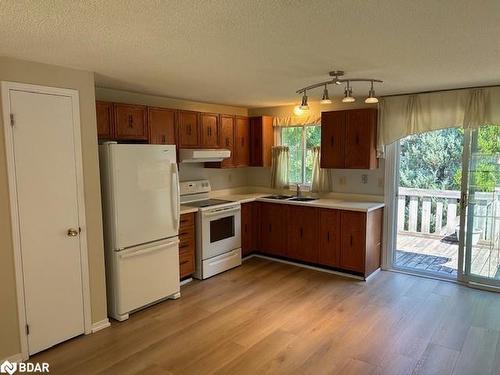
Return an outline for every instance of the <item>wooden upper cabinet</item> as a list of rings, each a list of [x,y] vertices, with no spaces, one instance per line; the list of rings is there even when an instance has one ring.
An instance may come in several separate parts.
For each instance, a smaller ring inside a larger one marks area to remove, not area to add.
[[[321,117],[321,154],[320,163],[322,168],[345,168],[345,138],[346,120],[345,111],[332,111],[330,112],[322,112]]]
[[[378,162],[376,156],[377,114],[377,110],[372,108],[339,111],[323,112],[321,121],[322,125],[321,146],[321,168],[327,168],[370,169],[378,168]]]
[[[199,126],[199,146],[207,148],[215,148],[219,147],[219,115],[211,113],[200,113]]]
[[[155,108],[149,107],[148,110],[149,139],[149,144],[168,144],[172,145],[175,144],[175,115],[176,111],[175,110],[160,108]]]
[[[115,129],[115,138],[121,140],[148,140],[147,115],[146,106],[114,103]]]
[[[345,211],[341,211],[341,243],[340,266],[341,268],[365,274],[366,231],[366,214],[361,212]]]
[[[235,158],[234,153],[234,117],[227,115],[220,115],[220,147],[230,150],[231,154],[229,158],[225,159],[220,163],[220,167],[233,167]]]
[[[371,169],[377,167],[376,150],[377,118],[377,109],[357,109],[359,110],[346,111],[347,123],[346,130],[345,153],[345,167],[353,169]]]
[[[237,116],[235,119],[235,136],[234,159],[234,165],[238,167],[247,166],[250,164],[250,137],[249,122],[247,117],[243,117]]]
[[[100,101],[96,101],[96,111],[97,129],[98,139],[109,140],[114,139],[114,116],[113,103],[109,102]]]
[[[318,263],[318,248],[317,244],[318,234],[318,208],[290,205],[286,206],[288,211],[287,215],[290,219],[287,226],[287,240],[288,240],[286,252],[287,257],[313,263]]]
[[[250,117],[250,138],[251,142],[250,147],[250,166],[257,166],[266,167],[271,166],[272,158],[272,149],[274,142],[273,118],[269,116]]]
[[[198,113],[191,111],[178,111],[178,147],[180,148],[185,147],[190,148],[198,146]]]
[[[334,267],[340,267],[340,211],[332,209],[320,209],[319,216],[319,259],[318,263]]]

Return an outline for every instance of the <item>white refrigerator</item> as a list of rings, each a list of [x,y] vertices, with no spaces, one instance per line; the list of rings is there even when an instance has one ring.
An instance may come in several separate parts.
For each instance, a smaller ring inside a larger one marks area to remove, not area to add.
[[[120,321],[128,319],[129,313],[166,298],[176,298],[180,297],[178,235],[180,202],[179,197],[179,185],[175,146],[162,145],[120,144],[109,142],[99,146],[106,268],[108,316]]]

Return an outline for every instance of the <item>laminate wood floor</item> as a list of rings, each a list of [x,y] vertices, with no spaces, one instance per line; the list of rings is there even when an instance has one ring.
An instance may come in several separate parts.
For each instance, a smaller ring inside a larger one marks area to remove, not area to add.
[[[197,281],[183,287],[181,299],[164,302],[132,315],[128,321],[121,323],[113,322],[112,326],[95,334],[76,338],[32,357],[30,361],[49,361],[51,374],[344,374],[500,374],[500,294],[475,290],[451,283],[382,271],[366,283],[329,274],[257,258],[250,258],[240,267],[201,282]]]

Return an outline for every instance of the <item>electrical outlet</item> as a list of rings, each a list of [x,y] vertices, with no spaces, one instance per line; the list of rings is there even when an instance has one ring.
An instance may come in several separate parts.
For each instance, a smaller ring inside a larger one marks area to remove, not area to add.
[[[366,174],[362,174],[361,178],[361,182],[364,184],[367,184],[368,182],[368,175]]]

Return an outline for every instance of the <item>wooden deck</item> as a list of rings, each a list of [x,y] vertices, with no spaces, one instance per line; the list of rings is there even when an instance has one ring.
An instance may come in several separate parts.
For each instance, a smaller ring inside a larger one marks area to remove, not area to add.
[[[454,235],[444,237],[440,236],[419,234],[412,234],[405,232],[398,232],[395,266],[430,271],[453,276],[457,276],[458,260],[458,243]],[[481,241],[474,249],[472,258],[472,274],[500,279],[500,266],[499,249],[491,249],[487,243]]]

